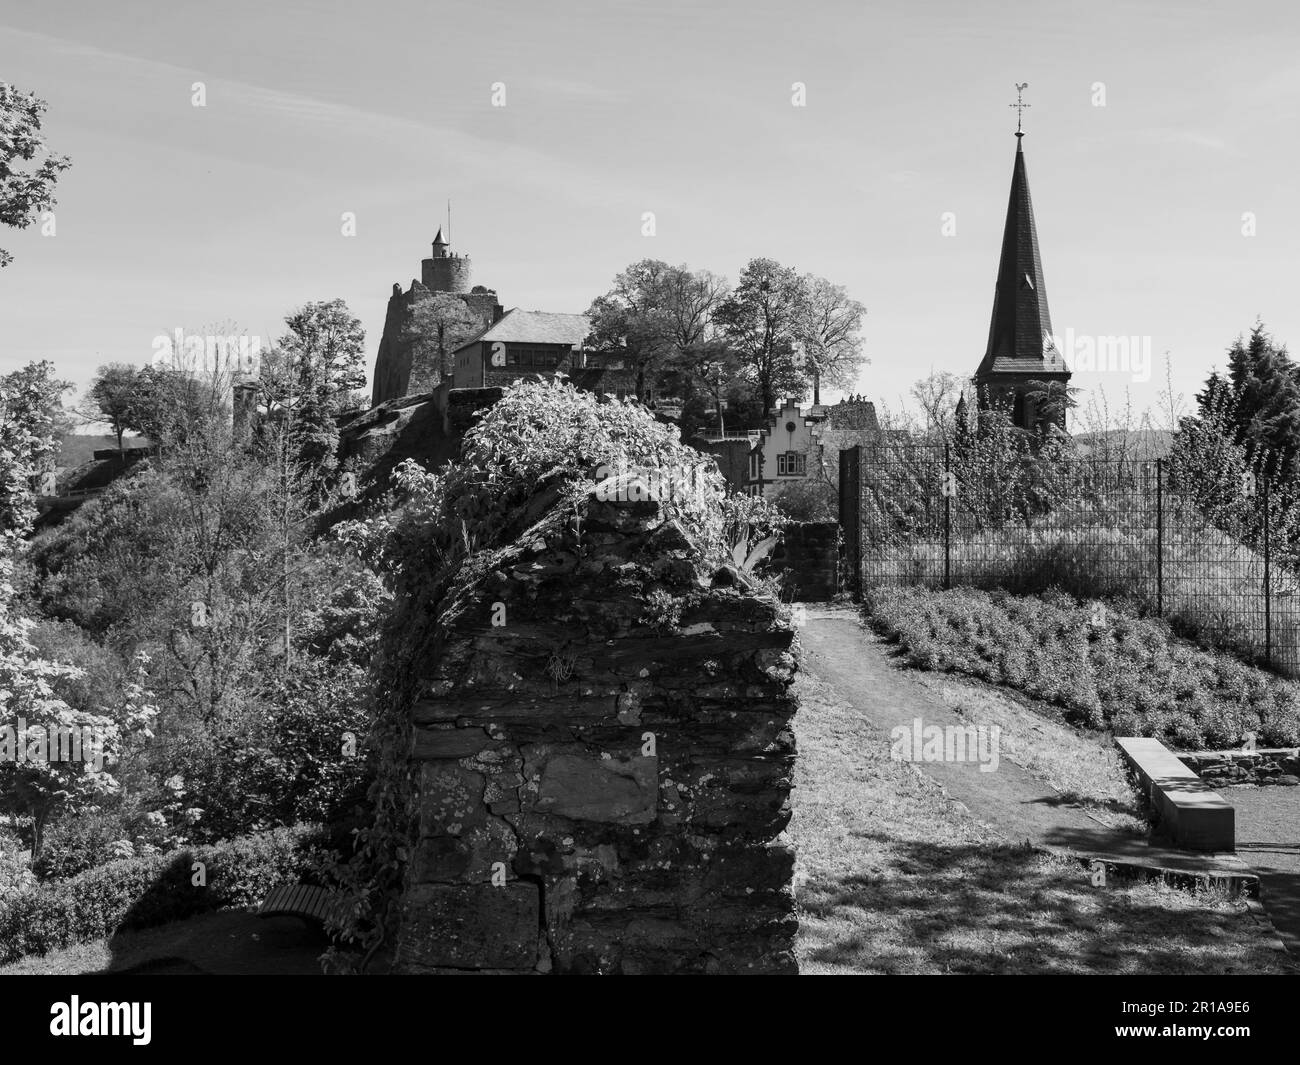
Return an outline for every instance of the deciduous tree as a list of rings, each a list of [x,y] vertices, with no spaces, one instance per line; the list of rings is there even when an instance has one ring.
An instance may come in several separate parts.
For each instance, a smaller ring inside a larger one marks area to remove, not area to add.
[[[4,82],[0,82],[0,224],[19,229],[25,228],[43,213],[55,206],[54,188],[60,174],[72,164],[68,157],[49,153],[43,137],[41,117],[48,105],[31,93],[25,93]],[[13,255],[0,248],[0,269],[13,261]],[[33,169],[23,169],[17,164],[33,162],[43,156]]]
[[[742,270],[737,288],[719,305],[716,317],[723,333],[737,357],[744,373],[756,384],[765,411],[772,411],[778,395],[803,395],[808,376],[796,357],[800,349],[801,327],[805,320],[804,283],[795,271],[770,259],[756,257]]]
[[[802,278],[802,296],[797,334],[813,385],[813,403],[820,403],[820,384],[824,381],[833,386],[847,386],[853,382],[865,360],[859,333],[866,310],[861,303],[849,297],[845,288],[816,275],[808,274]]]

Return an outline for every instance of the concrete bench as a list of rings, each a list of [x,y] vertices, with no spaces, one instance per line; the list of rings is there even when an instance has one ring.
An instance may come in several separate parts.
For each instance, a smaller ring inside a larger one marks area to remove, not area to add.
[[[1180,848],[1199,851],[1235,852],[1234,808],[1217,792],[1205,783],[1158,740],[1146,738],[1117,738],[1116,742],[1129,765],[1136,774],[1155,813],[1158,830]]]

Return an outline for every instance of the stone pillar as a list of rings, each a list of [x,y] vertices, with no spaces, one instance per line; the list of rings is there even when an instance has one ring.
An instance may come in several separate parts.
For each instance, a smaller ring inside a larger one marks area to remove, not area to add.
[[[794,971],[793,854],[785,839],[793,761],[793,631],[774,602],[729,565],[715,571],[658,503],[588,503],[579,511],[557,507],[442,606],[433,648],[415,670],[422,680],[412,711],[412,754],[419,839],[408,867],[395,967],[408,972],[467,970],[591,973]]]

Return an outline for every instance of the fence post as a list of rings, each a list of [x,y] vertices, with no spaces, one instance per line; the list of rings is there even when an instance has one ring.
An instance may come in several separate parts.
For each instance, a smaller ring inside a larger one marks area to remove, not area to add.
[[[1265,617],[1265,663],[1271,668],[1273,664],[1272,660],[1271,633],[1271,540],[1270,530],[1271,525],[1269,481],[1267,475],[1264,479],[1262,498],[1264,509],[1264,595]]]
[[[855,601],[861,601],[862,593],[861,502],[861,444],[840,450],[839,479],[839,517],[844,539],[844,550],[851,567],[849,585]]]
[[[1157,554],[1156,566],[1157,586],[1157,617],[1163,617],[1163,469],[1164,459],[1159,457],[1156,461],[1157,469]]]
[[[945,461],[942,481],[944,502],[944,589],[948,591],[951,587],[951,494],[948,488],[950,483],[951,465],[950,446],[945,439],[944,448]]]

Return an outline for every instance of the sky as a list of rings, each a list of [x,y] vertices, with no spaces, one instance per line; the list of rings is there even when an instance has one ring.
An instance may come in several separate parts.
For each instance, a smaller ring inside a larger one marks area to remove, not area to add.
[[[791,0],[447,2],[68,2],[0,0],[0,77],[47,100],[46,141],[74,161],[59,183],[53,232],[0,230],[0,244],[16,257],[0,274],[0,373],[43,358],[81,388],[106,361],[149,362],[155,336],[228,322],[268,340],[283,333],[283,316],[307,301],[343,298],[367,328],[367,363],[372,368],[392,284],[410,285],[452,200],[452,244],[507,307],[580,313],[626,265],[646,256],[735,276],[758,255],[835,280],[868,308],[862,335],[870,361],[851,390],[895,408],[914,382],[936,369],[969,376],[984,353],[1015,144],[1015,84],[1025,82],[1024,146],[1053,321],[1057,337],[1139,337],[1131,363],[1074,374],[1084,400],[1103,392],[1111,406],[1156,407],[1168,352],[1174,390],[1190,398],[1236,337],[1261,318],[1277,339],[1299,348],[1300,13],[1284,2],[997,3]],[[654,212],[654,236],[643,235],[644,213]]]

